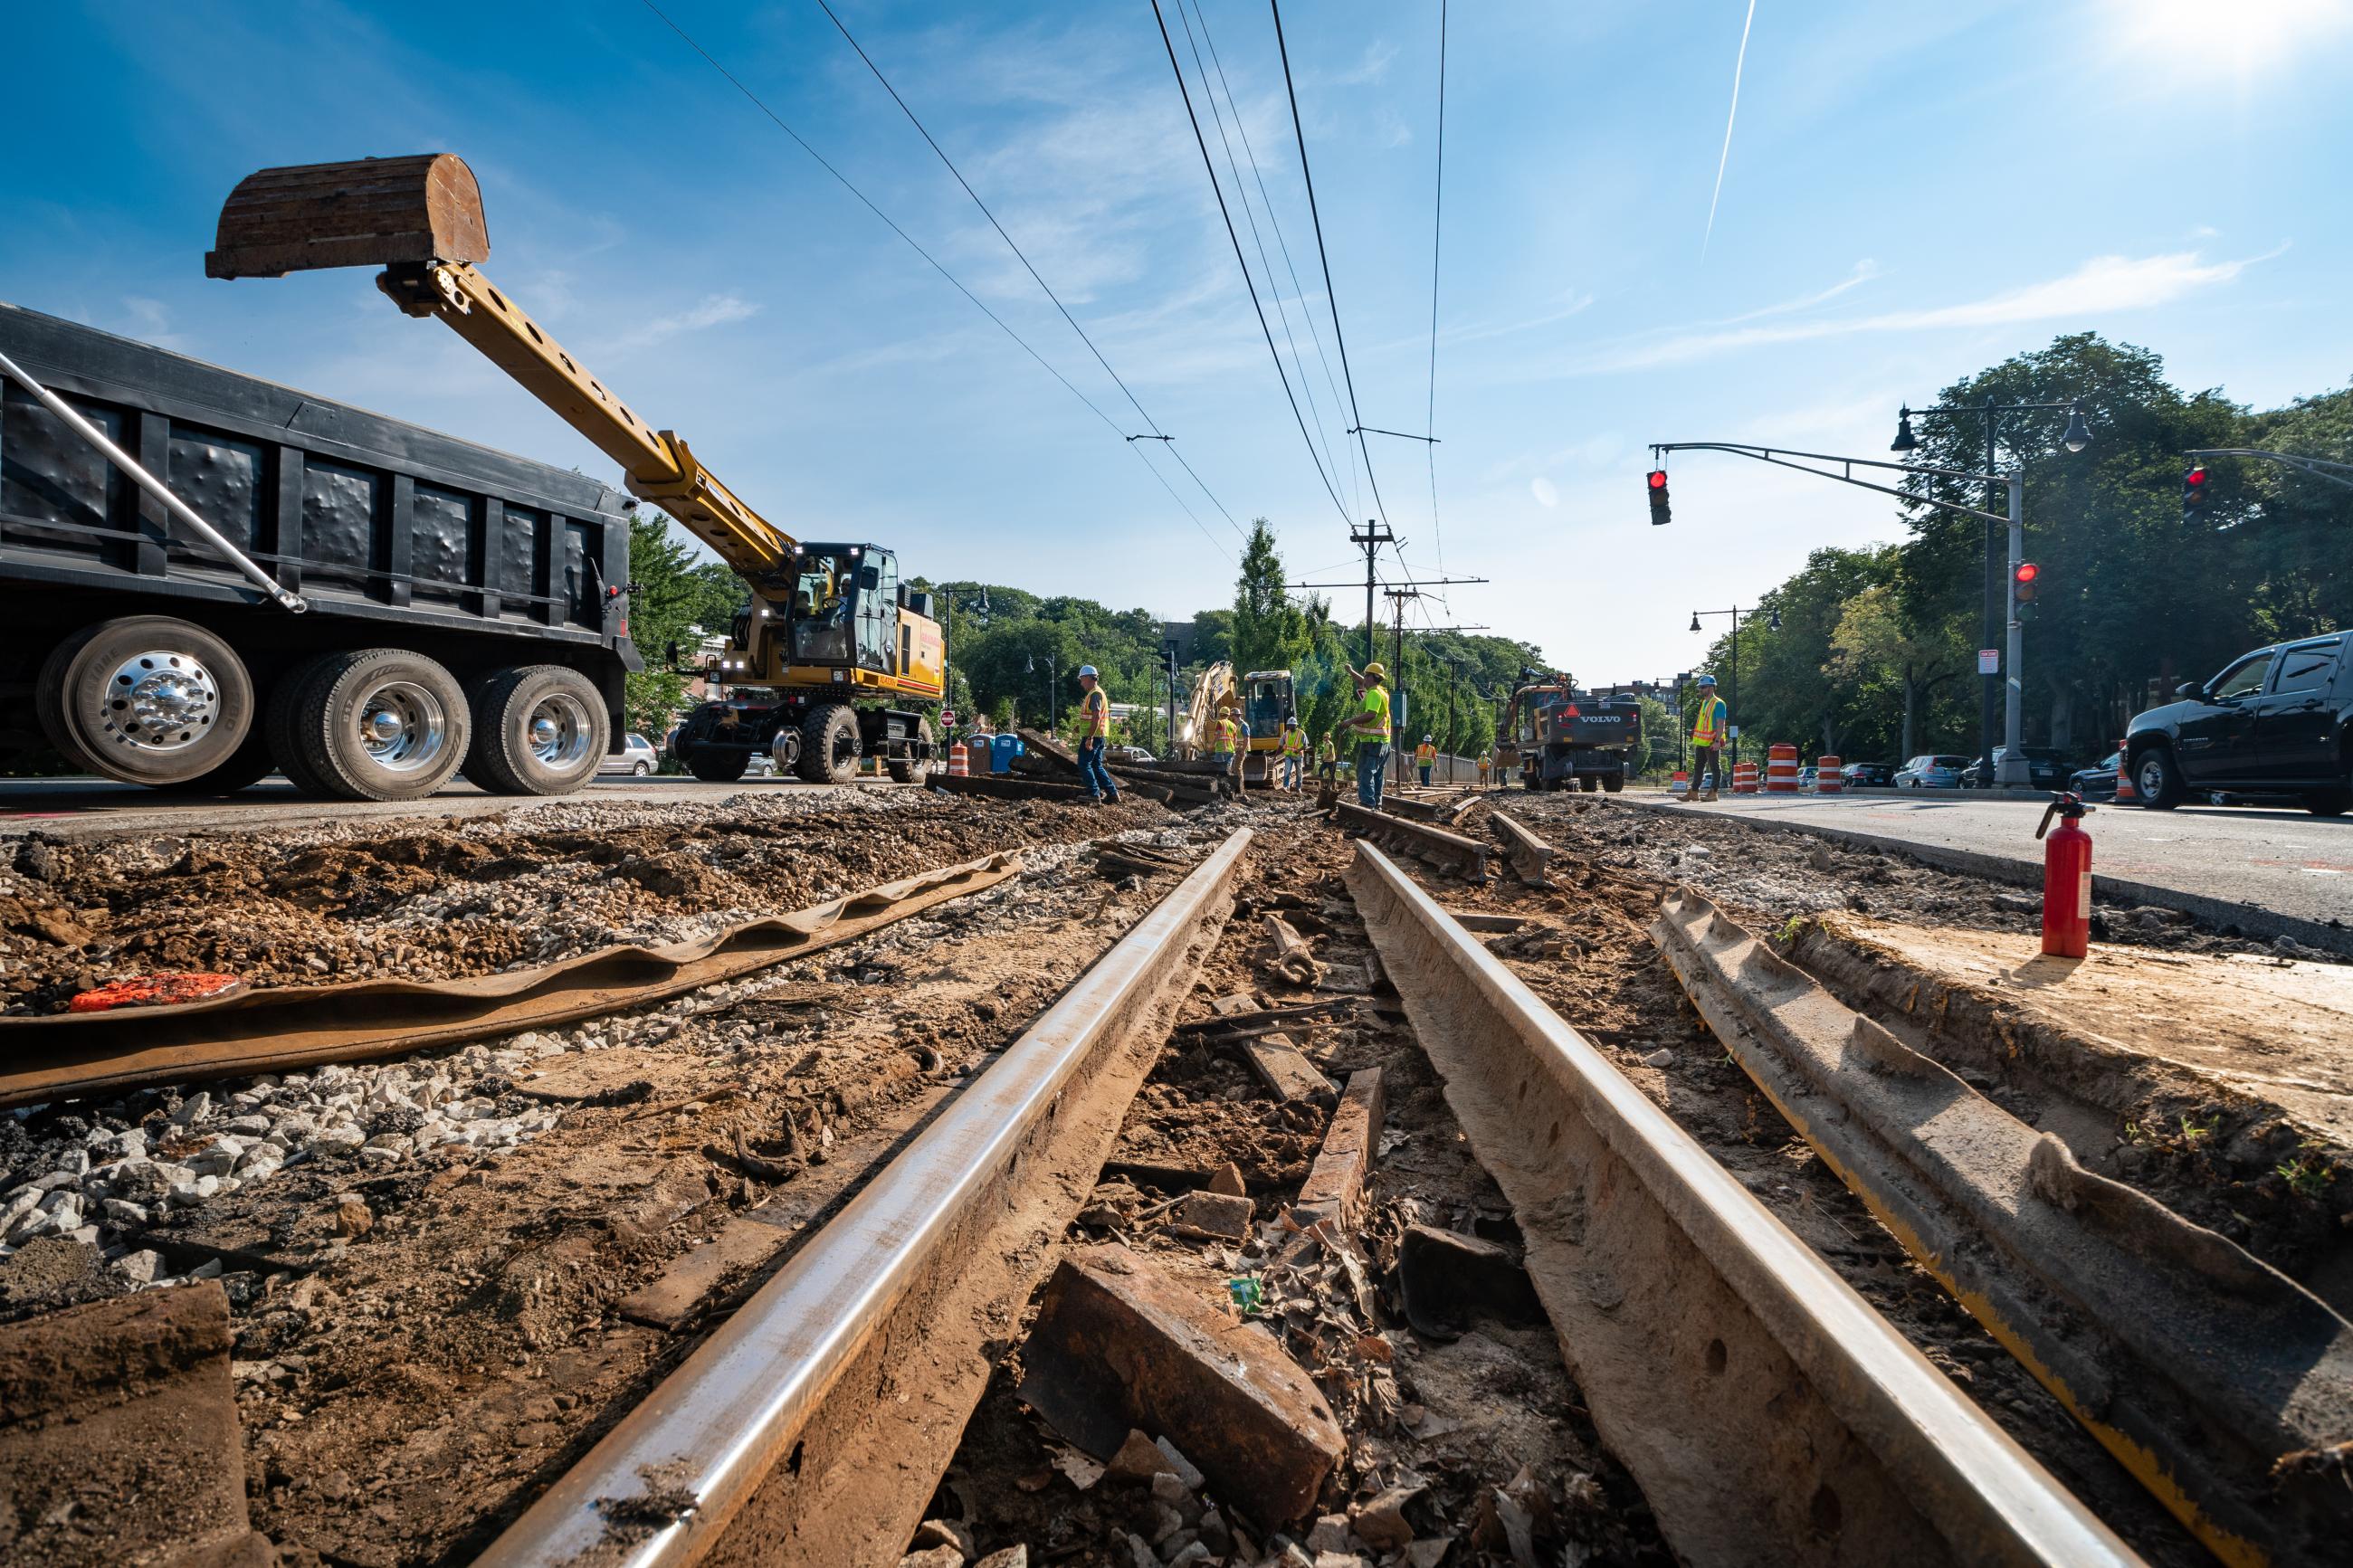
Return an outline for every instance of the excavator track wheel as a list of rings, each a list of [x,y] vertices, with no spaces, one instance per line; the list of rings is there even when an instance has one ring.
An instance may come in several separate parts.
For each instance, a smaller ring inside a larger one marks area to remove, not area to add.
[[[813,708],[801,728],[801,751],[797,765],[800,776],[811,783],[849,784],[855,779],[862,745],[857,712],[847,704],[832,703]]]

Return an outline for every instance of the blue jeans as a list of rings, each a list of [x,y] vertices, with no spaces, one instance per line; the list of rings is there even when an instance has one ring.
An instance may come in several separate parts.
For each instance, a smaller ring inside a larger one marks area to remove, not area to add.
[[[1358,742],[1356,757],[1356,781],[1360,805],[1377,810],[1381,804],[1388,750],[1387,743],[1377,741],[1366,741]]]
[[[1282,758],[1282,773],[1283,787],[1288,790],[1299,788],[1302,770],[1302,759],[1296,755],[1287,754]]]
[[[1091,737],[1082,741],[1078,750],[1078,758],[1082,780],[1092,799],[1108,799],[1116,804],[1120,793],[1103,761],[1106,743],[1102,737]]]
[[[1424,764],[1419,767],[1419,777],[1421,785],[1426,788],[1430,786],[1431,782],[1432,765]]]

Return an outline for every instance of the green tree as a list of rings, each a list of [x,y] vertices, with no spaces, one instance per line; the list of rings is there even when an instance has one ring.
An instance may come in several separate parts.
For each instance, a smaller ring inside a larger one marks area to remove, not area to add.
[[[721,563],[695,560],[695,548],[662,512],[641,507],[630,517],[631,578],[637,588],[630,601],[630,634],[649,668],[625,678],[625,710],[629,729],[659,740],[686,706],[687,677],[671,669],[669,649],[675,643],[683,659],[691,660],[702,635],[724,635],[749,594],[744,584]]]
[[[1885,710],[1891,700],[1900,705],[1901,718],[1893,756],[1898,763],[1934,746],[1923,742],[1918,721],[1928,699],[1941,687],[1967,672],[1968,651],[1959,644],[1950,621],[1922,631],[1905,620],[1899,585],[1891,581],[1873,584],[1849,601],[1831,638],[1831,654],[1824,672],[1856,693],[1858,707],[1876,719],[1866,733],[1884,753]]]
[[[1285,588],[1286,574],[1272,531],[1264,517],[1255,518],[1240,564],[1229,636],[1230,655],[1238,677],[1254,670],[1293,668],[1313,646],[1306,613]]]

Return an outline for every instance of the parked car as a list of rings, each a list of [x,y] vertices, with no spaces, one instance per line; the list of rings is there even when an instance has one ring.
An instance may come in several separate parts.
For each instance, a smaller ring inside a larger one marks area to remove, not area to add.
[[[2339,632],[2263,647],[2242,657],[2207,681],[2186,683],[2177,689],[2178,701],[2135,716],[2126,727],[2123,762],[2145,809],[2168,810],[2191,793],[2291,795],[2317,816],[2338,816],[2353,806],[2353,633]]]
[[[2054,748],[2021,747],[2028,763],[2031,787],[2055,791],[2063,787],[2068,770],[2064,753]],[[1991,760],[1982,757],[1972,762],[1961,772],[1960,785],[1964,788],[1987,788],[1994,782],[2000,762],[2009,749],[1998,746],[1993,751]]]
[[[2072,774],[2067,788],[2087,800],[2111,800],[2116,793],[2117,773],[2122,752],[2114,752],[2092,766],[2077,770]]]
[[[1819,771],[1815,765],[1810,764],[1800,768],[1799,778],[1799,784],[1801,792],[1814,792],[1818,787]]]
[[[1891,787],[1898,769],[1894,763],[1858,762],[1846,764],[1841,771],[1845,784],[1849,787]]]
[[[654,773],[659,765],[659,755],[652,742],[643,735],[632,733],[626,736],[623,750],[606,755],[597,770],[600,774],[623,774],[642,777]]]
[[[1154,753],[1142,747],[1130,745],[1113,745],[1107,748],[1106,756],[1108,762],[1135,764],[1150,764],[1158,761]]]
[[[1891,783],[1897,790],[1955,789],[1959,787],[1961,772],[1969,760],[1960,755],[1930,754],[1915,757],[1894,774]]]

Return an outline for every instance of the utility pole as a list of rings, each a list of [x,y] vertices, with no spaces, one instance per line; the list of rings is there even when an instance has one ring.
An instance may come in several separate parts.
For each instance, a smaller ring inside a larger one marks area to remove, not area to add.
[[[1387,524],[1368,520],[1363,530],[1351,531],[1351,541],[1363,549],[1366,560],[1366,658],[1367,664],[1376,660],[1374,608],[1377,584],[1376,561],[1380,544],[1396,542],[1395,535]]]

